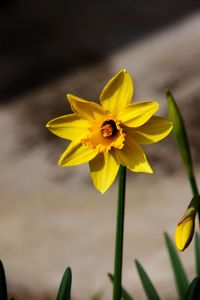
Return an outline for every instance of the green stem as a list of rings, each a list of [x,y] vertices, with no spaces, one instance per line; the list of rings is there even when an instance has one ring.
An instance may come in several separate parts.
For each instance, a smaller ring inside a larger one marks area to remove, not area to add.
[[[118,201],[118,207],[117,214],[116,229],[115,250],[114,272],[113,296],[113,300],[119,300],[121,299],[122,285],[122,274],[123,252],[123,245],[124,225],[124,221],[125,199],[126,177],[126,167],[122,166],[120,166],[119,173],[119,180]]]
[[[192,190],[193,195],[194,197],[199,195],[199,193],[195,177],[193,174],[189,176],[190,185]],[[200,208],[198,211],[198,215],[199,223],[200,225]]]
[[[200,195],[199,194],[198,189],[195,178],[193,175],[189,177],[189,179],[193,195],[194,196]]]

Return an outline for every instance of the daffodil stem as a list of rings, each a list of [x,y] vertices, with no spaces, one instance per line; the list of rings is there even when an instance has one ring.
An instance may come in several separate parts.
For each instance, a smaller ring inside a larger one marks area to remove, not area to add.
[[[190,185],[192,190],[193,195],[194,197],[199,195],[199,193],[195,177],[193,174],[189,176]],[[200,227],[200,210],[198,210],[198,214],[199,224]]]
[[[121,298],[122,286],[122,276],[123,254],[123,247],[124,225],[124,219],[125,203],[125,199],[126,177],[126,167],[122,166],[120,166],[119,173],[119,182],[118,199],[117,218],[116,225],[116,229],[115,250],[114,271],[113,293],[113,300],[120,300]]]
[[[198,189],[195,178],[194,176],[190,176],[189,179],[191,187],[193,194],[193,196],[197,196],[199,194]]]

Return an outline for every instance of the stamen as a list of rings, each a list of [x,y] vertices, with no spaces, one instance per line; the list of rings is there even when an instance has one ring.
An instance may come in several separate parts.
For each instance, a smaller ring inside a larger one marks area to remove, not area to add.
[[[99,118],[91,121],[89,129],[89,134],[81,140],[82,144],[85,145],[89,146],[90,148],[98,150],[99,153],[105,153],[111,150],[112,148],[121,149],[124,147],[125,135],[119,121],[114,119],[115,118],[111,119],[107,118],[106,121],[104,116],[103,118]]]
[[[107,120],[105,121],[104,121],[101,127],[101,132],[103,136],[104,137],[106,138],[115,136],[115,134],[116,134],[118,130],[114,121],[112,120]]]

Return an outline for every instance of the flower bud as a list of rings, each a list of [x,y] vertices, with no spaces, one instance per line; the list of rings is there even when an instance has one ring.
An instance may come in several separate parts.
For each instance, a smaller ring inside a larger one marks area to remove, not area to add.
[[[187,213],[187,210],[186,213],[179,223],[178,224],[175,231],[175,241],[177,249],[181,251],[185,250],[189,245],[192,239],[194,234],[195,222],[195,214],[194,212],[190,213]]]

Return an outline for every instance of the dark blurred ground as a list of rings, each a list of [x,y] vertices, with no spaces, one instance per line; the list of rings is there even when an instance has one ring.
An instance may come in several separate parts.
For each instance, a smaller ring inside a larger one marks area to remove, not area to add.
[[[87,1],[77,0],[73,1],[61,0],[57,1],[49,0],[37,1],[13,0],[1,1],[0,8],[0,98],[1,102],[6,103],[16,95],[23,94],[28,90],[52,81],[60,77],[64,74],[73,72],[78,68],[98,62],[104,59],[111,53],[131,42],[151,33],[155,30],[160,29],[170,23],[178,21],[178,19],[200,7],[200,2],[195,0],[175,1],[171,0],[165,1],[155,0],[151,1],[145,0],[113,0],[103,1],[91,0]]]

